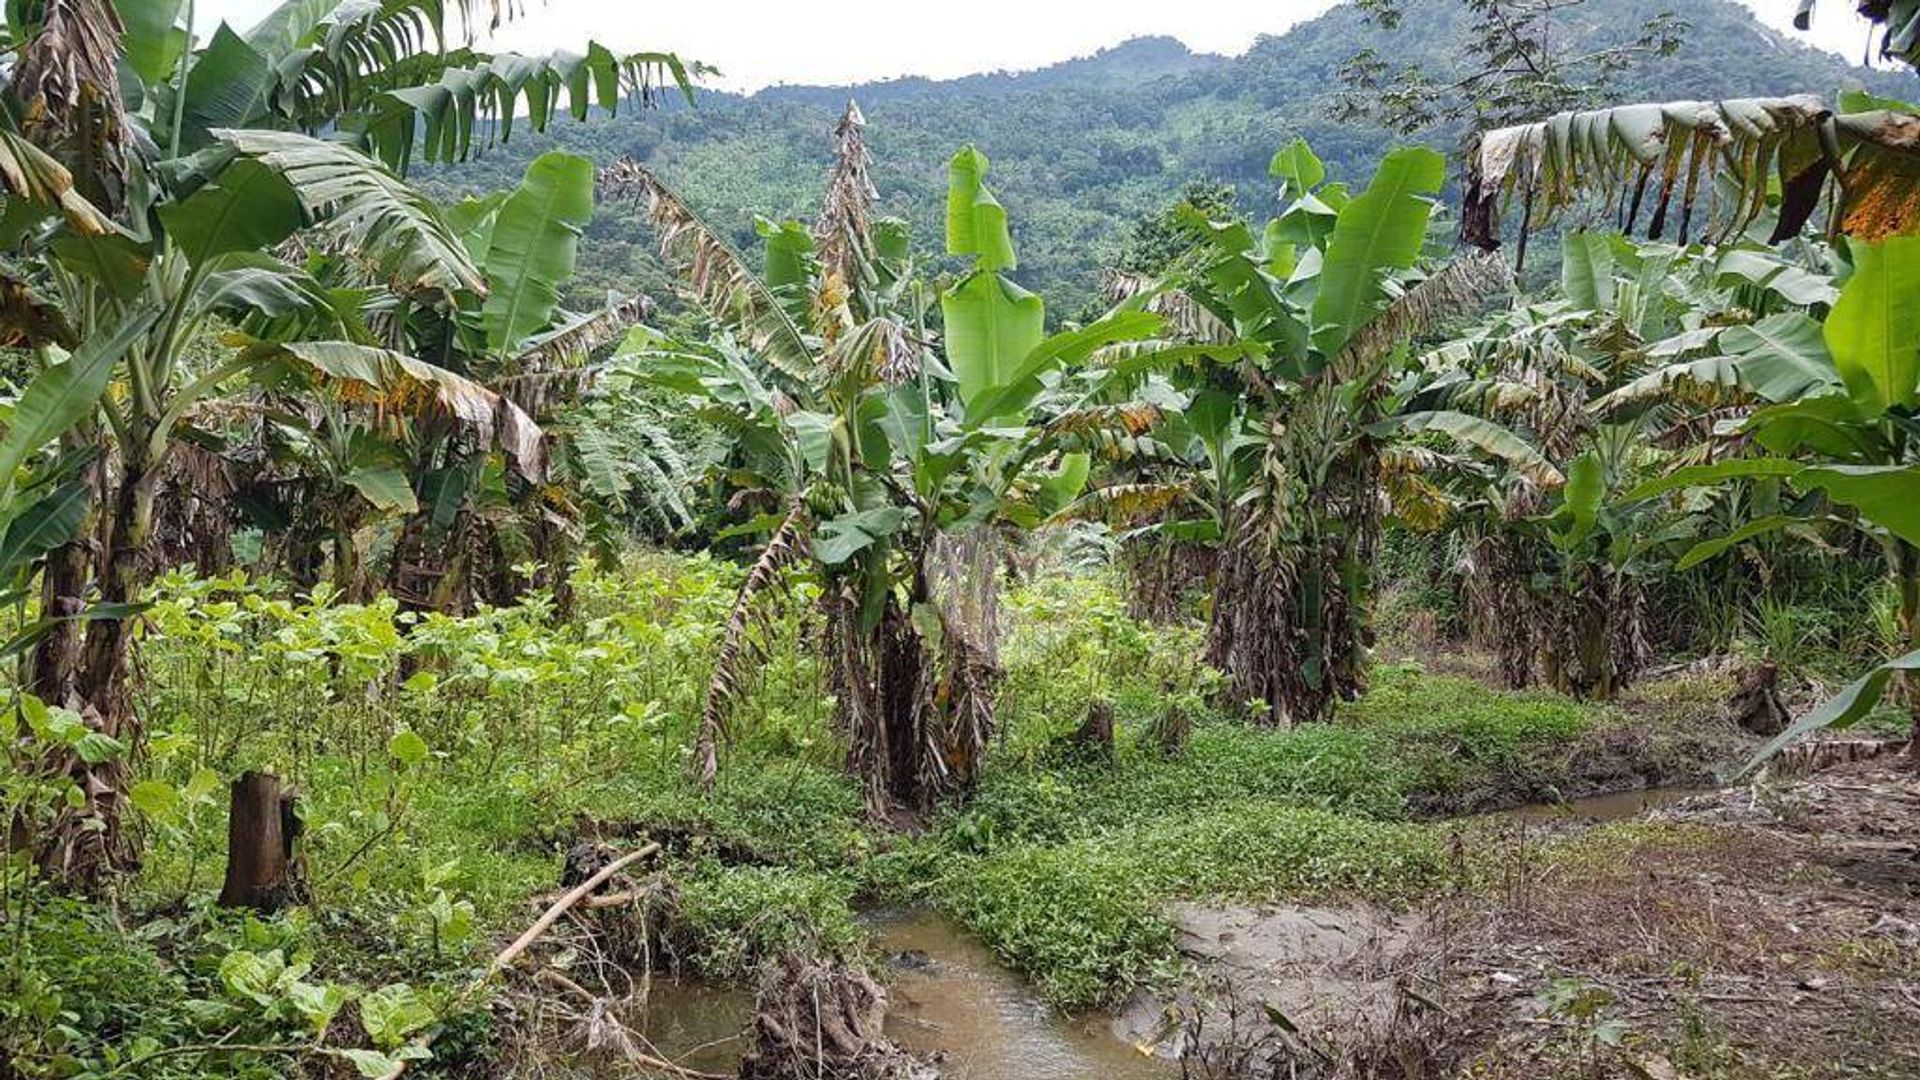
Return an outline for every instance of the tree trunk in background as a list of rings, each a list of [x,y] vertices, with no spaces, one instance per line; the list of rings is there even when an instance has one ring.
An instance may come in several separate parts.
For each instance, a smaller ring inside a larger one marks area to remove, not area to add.
[[[1637,582],[1607,565],[1583,565],[1571,587],[1563,586],[1545,602],[1545,624],[1539,630],[1542,669],[1548,681],[1559,692],[1583,699],[1611,700],[1631,684],[1647,664],[1651,651],[1644,634],[1645,598]]]
[[[1535,626],[1541,621],[1530,580],[1531,573],[1516,542],[1509,536],[1495,533],[1478,537],[1465,560],[1464,589],[1472,640],[1494,652],[1501,680],[1508,689],[1521,690],[1533,684],[1537,653]]]
[[[1370,601],[1365,584],[1352,573],[1354,554],[1371,548],[1365,536],[1354,536],[1361,548],[1351,552],[1311,543],[1302,547],[1302,557],[1316,557],[1317,565],[1306,565],[1271,550],[1257,528],[1243,518],[1233,521],[1216,568],[1212,617],[1208,627],[1207,662],[1228,675],[1232,704],[1258,703],[1265,708],[1264,724],[1286,726],[1329,718],[1335,701],[1355,699],[1364,690],[1370,633],[1366,623]],[[1377,536],[1377,525],[1364,522],[1353,523]]]
[[[91,589],[100,538],[100,506],[108,481],[105,461],[95,461],[86,472],[93,495],[91,510],[76,539],[48,553],[41,579],[41,612],[49,616],[74,616],[84,609]],[[32,693],[51,704],[64,704],[73,694],[79,678],[85,623],[77,621],[60,622],[34,646],[28,666],[27,684]]]
[[[244,907],[265,912],[275,911],[301,900],[293,848],[301,827],[296,812],[296,795],[271,774],[251,771],[242,774],[231,786],[227,868],[219,902],[224,907]]]
[[[1149,537],[1139,537],[1124,542],[1121,549],[1121,561],[1127,577],[1126,597],[1129,615],[1138,620],[1160,625],[1168,625],[1179,621],[1187,608],[1186,602],[1190,593],[1205,587],[1213,575],[1216,555],[1213,549],[1197,544],[1157,540]]]
[[[29,665],[28,688],[45,702],[63,704],[71,695],[79,675],[85,624],[77,621],[66,621],[58,624],[34,646]],[[41,611],[48,616],[70,617],[84,610],[90,585],[94,543],[89,536],[90,530],[83,530],[81,538],[57,548],[48,555],[42,575],[40,595]]]
[[[1089,703],[1087,715],[1078,729],[1070,735],[1068,744],[1078,758],[1108,764],[1114,761],[1116,754],[1116,729],[1113,705],[1104,698],[1096,698]]]

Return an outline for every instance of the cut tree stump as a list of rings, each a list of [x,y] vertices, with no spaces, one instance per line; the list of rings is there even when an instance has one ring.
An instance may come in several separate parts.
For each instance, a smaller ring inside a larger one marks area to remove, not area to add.
[[[1773,736],[1784,730],[1790,718],[1778,692],[1778,668],[1773,661],[1767,660],[1749,670],[1744,676],[1739,687],[1727,702],[1728,716],[1736,724],[1754,735]]]
[[[297,793],[272,774],[249,770],[231,784],[227,870],[219,901],[225,907],[243,907],[270,913],[303,901],[305,890],[293,849],[302,827],[296,813]]]
[[[1089,703],[1087,715],[1081,726],[1068,738],[1074,754],[1086,760],[1110,763],[1115,759],[1116,740],[1114,711],[1111,703],[1102,698],[1096,698]]]

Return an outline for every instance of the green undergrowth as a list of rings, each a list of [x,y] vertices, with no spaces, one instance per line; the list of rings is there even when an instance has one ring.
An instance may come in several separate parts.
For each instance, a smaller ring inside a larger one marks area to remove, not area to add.
[[[709,665],[740,571],[707,557],[641,556],[615,574],[586,570],[574,577],[575,610],[561,618],[549,596],[460,619],[405,616],[389,601],[354,606],[324,594],[304,601],[245,578],[166,578],[142,648],[148,748],[138,762],[145,861],[120,898],[140,936],[114,954],[119,929],[104,909],[14,890],[8,929],[28,943],[5,969],[7,1046],[28,1076],[102,1074],[155,1047],[206,1042],[343,1046],[395,1052],[419,1030],[436,1030],[434,1057],[408,1074],[465,1067],[493,1051],[485,997],[461,998],[493,948],[528,925],[576,843],[624,848],[654,838],[677,891],[669,951],[686,972],[741,981],[782,950],[861,951],[860,907],[920,902],[944,910],[1065,1007],[1109,1002],[1175,968],[1171,901],[1355,894],[1392,901],[1440,887],[1453,873],[1444,836],[1416,818],[1455,791],[1482,789],[1611,721],[1615,714],[1543,695],[1512,695],[1409,667],[1378,669],[1371,692],[1326,724],[1263,731],[1212,708],[1221,680],[1202,665],[1200,629],[1135,624],[1107,577],[1049,574],[1008,592],[1001,726],[977,797],[907,836],[870,827],[832,724],[832,697],[807,641],[808,586],[766,630],[767,659],[732,721],[716,789],[699,792],[688,767]],[[311,907],[258,919],[215,908],[224,858],[226,783],[249,768],[271,768],[299,789]],[[140,1067],[144,1076],[279,1075],[284,1056],[172,1055]],[[1111,760],[1090,761],[1063,746],[1095,700],[1112,703],[1118,732]],[[1154,733],[1176,715],[1192,722],[1186,745],[1170,753]]]
[[[1198,725],[1184,749],[1171,756],[1123,717],[1112,762],[1081,761],[1059,750],[995,769],[969,806],[940,818],[925,838],[883,855],[870,874],[880,887],[930,901],[954,916],[1064,1007],[1109,1004],[1168,971],[1175,959],[1167,904],[1176,899],[1255,901],[1352,893],[1384,901],[1409,898],[1444,884],[1452,875],[1442,831],[1413,821],[1414,811],[1457,792],[1498,786],[1499,778],[1616,719],[1612,713],[1550,695],[1496,693],[1475,682],[1401,667],[1381,669],[1368,696],[1342,709],[1334,722],[1275,732],[1216,717]]]
[[[1392,900],[1438,885],[1447,872],[1442,843],[1435,832],[1422,826],[1377,821],[1268,799],[1224,803],[1147,826],[1092,834],[1062,844],[1018,843],[984,854],[949,855],[926,891],[933,901],[986,941],[1009,964],[1029,974],[1050,999],[1066,1007],[1113,1003],[1141,982],[1166,973],[1174,958],[1167,902],[1181,898],[1249,901],[1340,892]]]

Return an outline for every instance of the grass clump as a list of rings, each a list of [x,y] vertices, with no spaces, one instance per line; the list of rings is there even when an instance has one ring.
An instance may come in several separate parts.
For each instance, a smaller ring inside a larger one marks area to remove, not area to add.
[[[850,906],[855,888],[847,877],[776,866],[708,866],[683,881],[676,930],[683,939],[687,959],[701,974],[720,979],[741,978],[786,951],[797,951],[845,957],[857,953],[866,937]]]
[[[1442,847],[1432,831],[1422,826],[1382,822],[1270,800],[1242,800],[1181,816],[1137,830],[1114,830],[1060,844],[1018,843],[987,854],[957,857],[946,868],[936,896],[941,904],[1011,965],[1028,974],[1055,1003],[1070,1008],[1114,1003],[1174,964],[1173,929],[1167,913],[1171,900],[1258,900],[1360,890],[1377,899],[1408,895],[1440,882],[1447,872]]]
[[[1373,821],[1353,816],[1271,802],[1255,801],[1231,804],[1124,839],[1107,840],[1136,848],[1137,872],[1161,893],[1190,898],[1257,900],[1314,893],[1357,891],[1379,899],[1403,897],[1441,882],[1447,872],[1442,846],[1430,828]]]
[[[991,856],[962,858],[949,865],[937,889],[940,905],[1016,969],[1026,974],[1051,1001],[1068,1009],[1120,1000],[1149,974],[1168,969],[1174,958],[1175,931],[1154,890],[1136,875],[1137,859],[1099,844],[1084,842],[1064,846],[1020,845]]]
[[[1110,830],[1133,829],[1182,814],[1255,798],[1382,820],[1404,819],[1418,806],[1469,787],[1491,785],[1534,755],[1549,753],[1600,721],[1605,711],[1548,694],[1494,692],[1470,680],[1430,675],[1413,668],[1385,668],[1367,697],[1341,710],[1336,722],[1273,731],[1223,719],[1199,724],[1184,752],[1170,760],[1141,739],[1140,725],[1121,728],[1119,753],[1113,766],[1060,763],[1044,757],[994,770],[967,809],[949,822],[958,843],[972,851],[996,841],[1061,842]]]

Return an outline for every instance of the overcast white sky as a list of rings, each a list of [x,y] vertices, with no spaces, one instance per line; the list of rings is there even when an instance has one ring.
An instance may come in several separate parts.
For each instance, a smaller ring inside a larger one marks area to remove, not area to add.
[[[969,0],[969,17],[940,19],[941,6],[900,0],[838,0],[829,7],[797,0],[716,0],[693,4],[656,0],[524,0],[526,14],[504,27],[485,47],[535,53],[575,47],[589,37],[619,52],[663,48],[716,65],[725,75],[712,85],[749,91],[773,83],[850,83],[910,74],[944,78],[985,71],[1030,69],[1091,52],[1137,35],[1164,34],[1178,37],[1194,50],[1232,54],[1243,52],[1260,33],[1278,33],[1331,7],[1333,0],[1071,0]],[[1850,0],[1823,0],[1814,32],[1799,36],[1858,61],[1865,53],[1866,32]],[[197,18],[204,33],[224,18],[242,30],[276,5],[277,0],[198,0]],[[1789,32],[1794,0],[1745,0],[1767,23]]]

